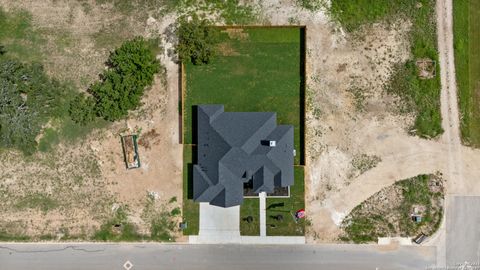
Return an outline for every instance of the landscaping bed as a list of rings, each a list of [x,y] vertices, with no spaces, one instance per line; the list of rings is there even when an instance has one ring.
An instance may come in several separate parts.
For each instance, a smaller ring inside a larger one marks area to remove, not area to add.
[[[431,236],[439,228],[443,214],[444,182],[439,173],[435,175],[421,175],[408,179],[400,181],[376,193],[361,204],[354,208],[348,216],[343,221],[342,226],[344,233],[340,239],[344,241],[359,243],[372,242],[377,242],[379,237],[415,237],[422,233],[427,236]]]

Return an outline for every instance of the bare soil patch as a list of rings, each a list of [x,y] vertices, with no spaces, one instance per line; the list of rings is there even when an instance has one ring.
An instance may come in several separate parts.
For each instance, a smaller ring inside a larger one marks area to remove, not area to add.
[[[426,58],[422,59],[418,59],[416,62],[417,67],[418,71],[418,76],[422,79],[430,79],[434,77],[435,77],[436,66],[436,62],[430,59]]]
[[[222,56],[232,56],[241,55],[228,43],[219,43],[217,46],[217,50],[219,51]]]
[[[229,38],[233,39],[244,40],[248,39],[249,36],[248,33],[246,33],[245,34],[244,29],[240,28],[229,28],[224,30],[224,32],[226,32],[228,34]]]

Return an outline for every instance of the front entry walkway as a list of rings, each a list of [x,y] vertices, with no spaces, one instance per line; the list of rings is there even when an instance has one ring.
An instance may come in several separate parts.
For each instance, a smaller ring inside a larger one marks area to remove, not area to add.
[[[266,236],[266,194],[265,192],[261,192],[259,195],[259,201],[260,225],[260,236]]]

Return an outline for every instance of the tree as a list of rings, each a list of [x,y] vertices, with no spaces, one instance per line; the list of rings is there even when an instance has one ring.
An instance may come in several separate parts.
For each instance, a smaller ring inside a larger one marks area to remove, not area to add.
[[[215,51],[215,46],[218,41],[218,30],[210,25],[209,21],[204,19],[200,20],[197,16],[193,16],[191,21],[184,17],[180,18],[177,27],[178,44],[176,48],[176,51],[182,61],[191,61],[194,65],[208,64],[214,55]]]
[[[37,114],[28,108],[25,102],[14,84],[3,79],[0,83],[0,145],[9,148],[15,147],[27,154],[33,153],[36,147],[35,137],[39,133],[40,129],[38,122]]]
[[[71,117],[73,121],[82,125],[86,125],[86,124],[94,121],[96,116],[95,100],[90,96],[87,97],[85,94],[81,93],[74,98],[70,104],[69,112]]]
[[[66,110],[65,106],[68,102],[67,88],[56,81],[49,78],[45,73],[42,66],[38,64],[24,64],[16,60],[3,57],[0,60],[0,146],[7,148],[15,148],[20,150],[27,154],[31,154],[36,150],[37,144],[35,139],[40,133],[44,124],[50,119],[54,117],[58,118],[62,117]]]
[[[160,64],[146,41],[141,36],[126,42],[111,54],[108,61],[110,68],[102,74],[102,81],[96,83],[91,86],[90,91],[95,100],[95,108],[98,116],[110,121],[118,120],[127,115],[129,110],[135,109],[140,103],[145,87],[152,85],[154,76],[160,69]]]
[[[114,68],[115,72],[123,77],[131,77],[140,88],[151,85],[155,74],[159,71],[160,65],[150,47],[149,46],[148,42],[141,37],[137,37],[132,40],[126,42],[119,48],[110,55],[108,63]]]

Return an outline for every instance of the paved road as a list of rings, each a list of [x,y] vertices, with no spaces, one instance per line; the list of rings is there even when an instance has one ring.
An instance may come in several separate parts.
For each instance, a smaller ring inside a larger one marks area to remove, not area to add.
[[[480,196],[454,196],[449,206],[446,228],[447,232],[446,237],[446,255],[447,265],[453,267],[467,264],[475,266],[474,269],[480,268]]]
[[[291,246],[203,245],[171,245],[149,244],[43,244],[5,244],[0,246],[0,270],[74,270],[78,269],[99,270],[123,270],[122,266],[128,259],[133,265],[132,270],[149,269],[162,270],[166,269],[185,270],[195,269],[222,270],[250,269],[261,270],[280,270],[284,269],[307,270],[320,269],[324,270],[343,269],[355,270],[408,269],[420,269],[424,270],[435,263],[435,252],[434,248],[418,247],[403,247],[396,249],[387,249],[381,250],[376,246],[352,245],[303,245]]]

